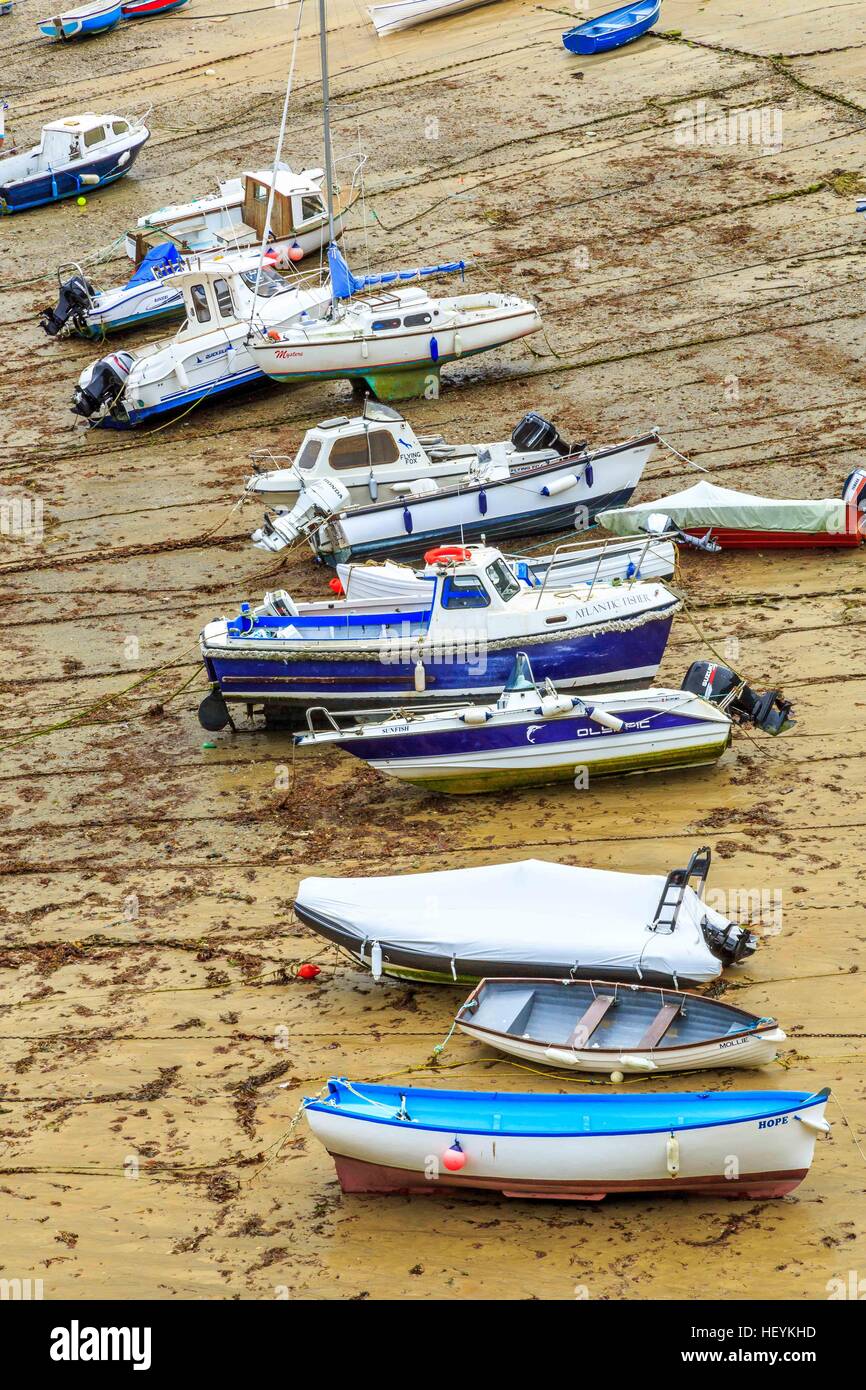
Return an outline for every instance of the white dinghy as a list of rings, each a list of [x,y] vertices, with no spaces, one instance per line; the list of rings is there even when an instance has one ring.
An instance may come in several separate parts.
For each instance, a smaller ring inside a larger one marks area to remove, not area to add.
[[[622,1073],[670,1073],[721,1067],[757,1067],[773,1062],[787,1037],[773,1018],[760,1017],[726,1003],[698,994],[639,985],[572,979],[503,978],[482,980],[458,1011],[454,1021],[462,1031],[487,1046],[523,1060],[592,1073],[611,1073],[614,1080],[622,1080]]]
[[[492,3],[492,0],[395,0],[395,2],[368,7],[368,11],[379,38],[407,28]]]

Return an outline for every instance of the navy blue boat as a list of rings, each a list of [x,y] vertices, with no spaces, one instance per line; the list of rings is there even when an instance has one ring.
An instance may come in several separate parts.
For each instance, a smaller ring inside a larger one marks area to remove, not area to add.
[[[563,45],[568,51],[585,56],[607,51],[631,42],[645,33],[659,18],[661,0],[637,0],[637,3],[624,6],[566,31],[562,37]]]
[[[0,214],[11,214],[83,194],[116,181],[129,172],[141,148],[149,138],[150,131],[141,119],[89,112],[48,123],[44,126],[40,143],[24,153],[0,159]]]

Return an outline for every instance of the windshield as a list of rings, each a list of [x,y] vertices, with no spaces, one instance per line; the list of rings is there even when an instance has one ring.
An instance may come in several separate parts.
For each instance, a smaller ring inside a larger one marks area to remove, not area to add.
[[[500,596],[507,602],[520,592],[520,585],[506,566],[503,560],[499,559],[486,568],[486,572]]]
[[[258,288],[258,295],[262,298],[269,298],[285,290],[290,288],[272,268],[263,266],[260,273]],[[242,272],[241,277],[251,290],[255,290],[256,284],[256,270]]]

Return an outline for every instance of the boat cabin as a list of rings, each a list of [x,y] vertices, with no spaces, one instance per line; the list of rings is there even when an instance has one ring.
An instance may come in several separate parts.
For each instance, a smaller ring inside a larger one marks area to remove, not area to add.
[[[269,196],[273,184],[274,194],[269,236],[273,239],[282,240],[317,228],[326,220],[327,214],[322,192],[323,173],[321,169],[306,170],[298,175],[287,168],[278,170],[274,185],[272,171],[246,172],[243,177],[242,224],[253,231],[258,242],[265,237],[265,221]]]
[[[71,164],[98,159],[102,153],[130,132],[130,121],[117,116],[89,112],[47,123],[43,128],[41,143],[19,158],[27,167],[15,172],[19,177],[33,173],[60,169]],[[8,174],[12,169],[12,160],[4,163],[3,173]]]
[[[519,594],[527,592],[517,579],[498,549],[487,546],[445,547],[428,551],[430,557],[442,556],[441,560],[432,557],[425,565],[425,577],[437,577],[436,606],[449,613],[457,613],[472,609],[503,611]]]
[[[239,265],[207,260],[176,273],[173,281],[183,292],[187,320],[177,337],[192,337],[212,332],[249,316],[256,284],[259,257],[252,255]],[[266,301],[293,288],[270,267],[263,265],[259,274],[258,300]]]
[[[399,472],[430,464],[431,460],[423,445],[441,441],[439,436],[425,440],[416,436],[411,426],[399,412],[378,402],[368,401],[363,414],[352,418],[340,416],[323,421],[306,432],[292,466],[306,485],[315,478],[356,472],[364,476],[375,468],[377,477],[386,478],[389,465],[399,465]],[[274,457],[266,452],[253,458],[275,462]]]

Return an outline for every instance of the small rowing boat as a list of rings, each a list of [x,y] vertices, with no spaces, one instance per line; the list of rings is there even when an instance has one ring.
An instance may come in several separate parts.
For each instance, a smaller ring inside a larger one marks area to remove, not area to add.
[[[355,1083],[332,1077],[324,1097],[305,1098],[304,1109],[312,1131],[333,1158],[342,1190],[349,1193],[453,1193],[454,1188],[489,1189],[513,1197],[595,1201],[626,1192],[759,1199],[785,1196],[804,1180],[812,1163],[817,1135],[830,1132],[824,1113],[830,1092],[755,1091],[568,1095],[439,1090]]]
[[[122,8],[120,0],[97,0],[93,3],[75,8],[38,24],[40,31],[45,37],[67,40],[75,38],[91,36],[105,32],[114,27],[121,20]]]
[[[708,905],[701,897],[710,867],[711,851],[704,846],[692,855],[688,864],[665,875],[615,872],[534,860],[453,870],[359,878],[310,877],[301,881],[293,908],[300,922],[344,948],[374,976],[444,983],[474,983],[483,978],[520,975],[635,981],[654,984],[705,983],[717,978],[725,965],[735,964],[754,953],[758,938]]]
[[[368,11],[379,38],[412,26],[491,3],[491,0],[396,0],[396,2],[368,7]]]
[[[562,37],[563,46],[570,52],[586,56],[611,50],[631,42],[643,35],[658,20],[660,12],[660,0],[638,0],[638,2],[621,7],[566,31]]]
[[[622,1080],[622,1073],[678,1072],[718,1067],[755,1067],[773,1062],[786,1036],[774,1019],[755,1015],[718,1000],[694,993],[669,991],[630,983],[625,985],[574,979],[503,978],[482,980],[458,1011],[454,1022],[466,1034],[496,1050],[524,1060],[589,1072],[611,1073],[614,1080]]]
[[[180,8],[188,2],[188,0],[124,0],[122,7],[122,17],[126,20],[150,17],[169,13]]]
[[[624,536],[642,534],[650,521],[658,524],[668,518],[687,535],[713,539],[720,548],[764,548],[856,546],[863,537],[866,506],[866,469],[856,469],[847,477],[839,499],[774,499],[723,488],[704,479],[680,493],[623,508],[606,510],[598,515],[599,523],[613,533]]]

